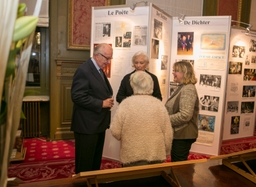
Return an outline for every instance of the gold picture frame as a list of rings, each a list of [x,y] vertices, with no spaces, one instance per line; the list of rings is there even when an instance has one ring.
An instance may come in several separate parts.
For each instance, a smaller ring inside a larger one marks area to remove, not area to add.
[[[97,6],[105,6],[108,4],[108,0],[91,0],[87,1],[75,0],[69,0],[68,3],[68,44],[67,48],[69,49],[78,50],[89,50],[90,48],[91,36],[91,15],[92,7]]]

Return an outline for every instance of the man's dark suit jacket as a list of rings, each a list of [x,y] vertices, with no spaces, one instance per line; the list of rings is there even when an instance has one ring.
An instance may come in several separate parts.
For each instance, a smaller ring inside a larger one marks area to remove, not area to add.
[[[94,65],[91,59],[90,59],[79,66],[75,73],[73,78],[73,82],[71,90],[71,94],[72,100],[74,104],[73,109],[72,119],[71,130],[77,133],[94,134],[98,133],[103,132],[109,127],[110,123],[110,119],[111,115],[110,108],[102,108],[103,100],[113,96],[113,91],[109,82],[105,75],[105,83],[100,74]]]

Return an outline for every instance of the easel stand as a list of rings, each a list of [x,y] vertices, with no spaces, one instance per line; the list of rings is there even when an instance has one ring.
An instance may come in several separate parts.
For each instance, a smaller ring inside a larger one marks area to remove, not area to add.
[[[222,164],[228,167],[239,174],[256,184],[256,177],[255,173],[249,164],[249,161],[253,162],[254,160],[256,163],[256,149],[251,149],[247,150],[234,153],[224,155],[214,156],[210,157],[210,159],[222,159]],[[242,168],[237,166],[238,164],[242,164],[245,168],[246,169],[242,169]]]
[[[84,172],[80,172],[80,173],[73,176],[74,179],[77,179],[86,178],[87,186],[90,187],[94,184],[98,187],[99,182],[100,183],[115,182],[125,180],[130,180],[149,177],[158,176],[162,176],[171,186],[176,187],[181,187],[181,186],[177,178],[172,169],[173,166],[177,166],[189,164],[193,164],[201,162],[205,162],[208,160],[206,159],[201,159],[199,160],[193,160],[178,162],[163,163],[159,164],[154,164],[142,166],[137,166],[121,168],[102,170]]]

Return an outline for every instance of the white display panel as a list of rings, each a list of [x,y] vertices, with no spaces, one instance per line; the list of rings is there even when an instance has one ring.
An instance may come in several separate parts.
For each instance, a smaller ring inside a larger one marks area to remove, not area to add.
[[[244,30],[233,28],[231,30],[230,43],[230,47],[228,67],[228,72],[227,91],[225,107],[224,116],[223,136],[223,140],[242,138],[252,136],[254,135],[255,121],[255,112],[256,108],[255,103],[256,79],[256,38],[250,35],[246,35]]]
[[[134,70],[132,66],[132,57],[136,52],[141,50],[147,52],[150,58],[149,71],[157,76],[159,83],[164,103],[168,96],[168,91],[170,55],[171,25],[171,17],[150,3],[148,6],[136,7],[133,11],[127,6],[116,6],[94,7],[92,8],[91,43],[91,48],[92,48],[99,43],[109,43],[114,49],[112,62],[105,70],[106,75],[107,75],[112,86],[115,99],[121,81],[124,76]],[[106,135],[103,156],[112,159],[119,160],[119,149],[120,145],[118,141],[112,137],[110,130],[107,130]],[[152,49],[153,47],[152,40],[157,41],[157,46],[154,54],[152,57]],[[111,110],[111,114],[113,118],[118,105],[116,101],[114,106]],[[154,31],[158,29],[158,35],[154,35]],[[106,25],[109,29],[103,29]],[[91,50],[91,55],[92,57],[93,50]],[[118,41],[122,41],[120,45]]]
[[[236,101],[225,92],[231,90],[238,86],[238,92],[242,94],[243,86],[254,86],[254,81],[242,81],[244,85],[240,87],[237,85],[239,82],[238,77],[244,77],[244,69],[248,69],[245,64],[245,58],[241,61],[243,64],[243,70],[241,75],[229,75],[229,61],[240,62],[231,58],[232,52],[230,41],[230,34],[231,16],[225,16],[186,17],[182,24],[179,22],[178,17],[171,17],[154,5],[150,4],[147,6],[136,7],[133,12],[128,6],[116,6],[92,7],[92,25],[91,48],[100,43],[109,43],[114,49],[113,59],[106,73],[113,88],[115,98],[122,78],[133,70],[131,59],[135,52],[142,50],[146,51],[150,58],[149,71],[155,74],[158,78],[164,104],[169,97],[169,90],[173,87],[168,84],[172,81],[172,65],[175,61],[182,60],[187,60],[193,64],[198,79],[197,88],[200,100],[200,107],[198,124],[199,130],[199,136],[196,143],[194,143],[190,151],[209,155],[218,155],[220,150],[222,139],[238,138],[244,136],[250,136],[254,126],[255,115],[251,114],[240,114],[241,128],[240,134],[230,134],[230,125],[233,115],[228,117],[226,103]],[[104,149],[103,156],[112,159],[119,160],[119,142],[113,138],[109,130],[107,130]],[[182,48],[178,41],[182,35],[186,36],[190,35],[192,42],[191,48]],[[252,52],[247,54],[251,61],[249,69],[256,69],[254,62],[255,52]],[[246,106],[246,102],[251,102],[255,97],[239,98],[240,109],[241,111],[241,100]],[[111,112],[113,117],[118,106],[117,102]],[[104,33],[106,24],[110,29],[109,33]],[[122,41],[121,45],[117,45],[119,36]],[[227,82],[230,76],[233,83]],[[204,122],[207,126],[201,127]]]
[[[149,28],[151,33],[149,39],[150,46],[149,50],[150,64],[150,71],[153,71],[155,75],[157,75],[162,95],[164,104],[169,97],[169,86],[168,82],[170,73],[169,75],[171,52],[171,47],[172,23],[172,17],[169,16],[157,7],[156,6],[152,6],[150,13],[150,17],[149,19],[150,23],[150,27]]]
[[[220,148],[222,136],[222,124],[225,102],[226,83],[227,75],[227,69],[229,45],[230,27],[231,20],[230,16],[206,16],[202,17],[185,17],[185,20],[181,24],[177,17],[173,17],[172,42],[171,66],[175,61],[186,60],[192,63],[194,67],[198,81],[196,85],[200,101],[200,108],[198,122],[199,132],[199,136],[196,142],[192,145],[191,152],[212,155],[218,155]],[[188,37],[192,38],[192,45],[188,48],[184,41]],[[169,81],[172,82],[172,75]],[[172,66],[171,68],[170,75],[172,71]]]

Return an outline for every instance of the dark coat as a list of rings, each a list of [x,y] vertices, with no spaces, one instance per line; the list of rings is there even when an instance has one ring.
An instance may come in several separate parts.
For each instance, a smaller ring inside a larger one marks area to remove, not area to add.
[[[134,71],[124,76],[124,77],[121,82],[116,98],[116,101],[120,103],[121,103],[122,100],[129,96],[133,95],[133,90],[130,84],[130,77],[135,71],[134,69]],[[152,77],[154,85],[153,90],[153,91],[152,95],[157,98],[161,100],[162,102],[162,97],[159,85],[158,78],[153,74],[147,71],[146,72]]]
[[[72,117],[71,130],[77,133],[94,134],[98,133],[103,132],[109,127],[110,121],[111,113],[109,108],[102,108],[103,100],[113,96],[113,91],[109,82],[105,75],[105,83],[104,81],[96,68],[93,63],[91,59],[90,59],[79,66],[74,75],[71,90],[71,97],[74,104]]]

